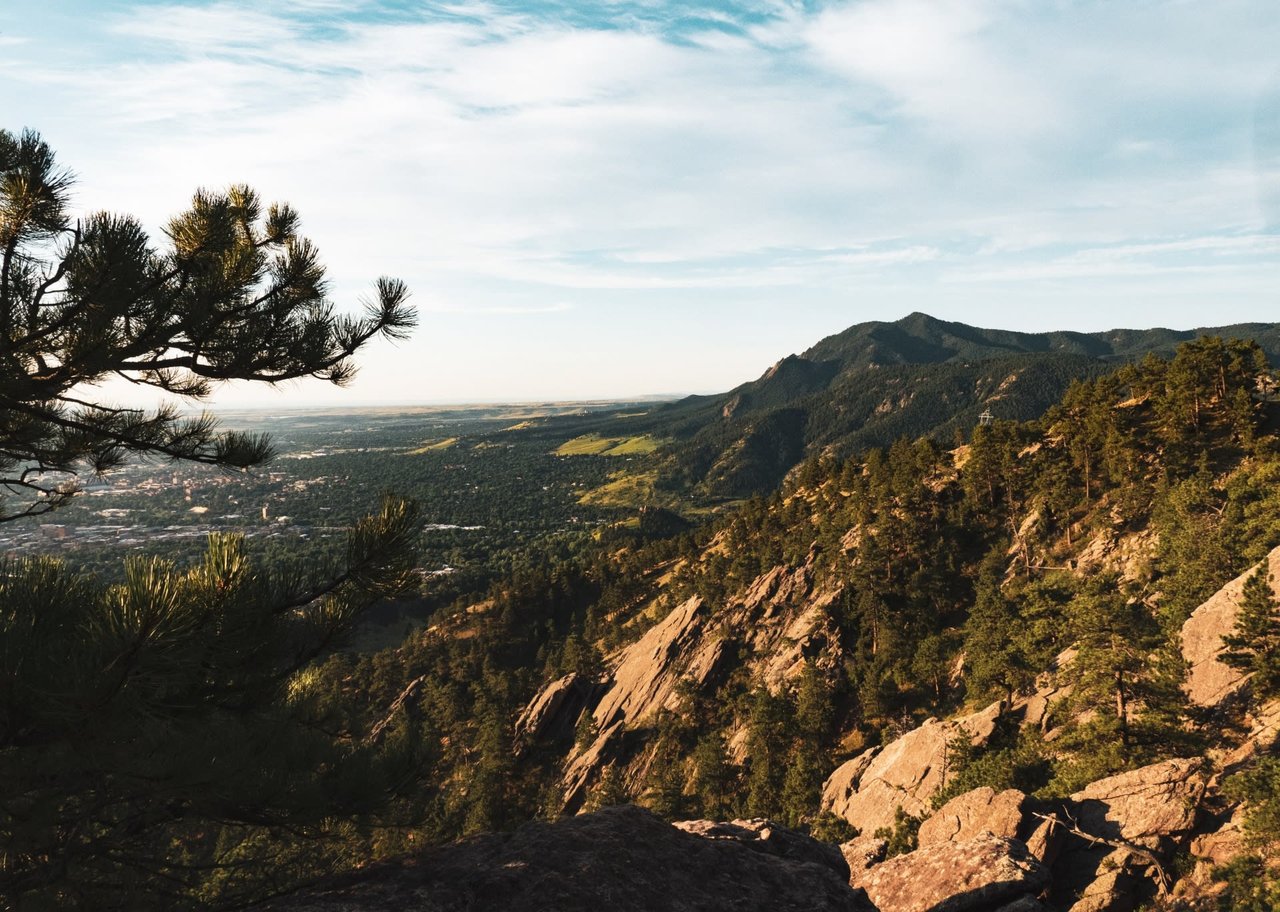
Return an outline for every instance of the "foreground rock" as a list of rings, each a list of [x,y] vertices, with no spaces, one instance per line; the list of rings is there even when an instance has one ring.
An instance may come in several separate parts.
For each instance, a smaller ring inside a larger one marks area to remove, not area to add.
[[[860,874],[855,871],[852,882],[865,890],[868,896],[882,912],[986,912],[1025,898],[1032,899],[1049,885],[1050,872],[1029,854],[1021,841],[988,835],[962,842],[938,844],[890,859]]]
[[[678,828],[637,807],[618,807],[553,823],[530,823],[511,833],[480,836],[393,863],[368,869],[266,906],[277,912],[535,912],[596,912],[600,910],[666,910],[670,912],[786,912],[876,912],[875,907],[846,883],[847,869],[838,851],[764,821],[743,821],[719,825],[701,821]]]

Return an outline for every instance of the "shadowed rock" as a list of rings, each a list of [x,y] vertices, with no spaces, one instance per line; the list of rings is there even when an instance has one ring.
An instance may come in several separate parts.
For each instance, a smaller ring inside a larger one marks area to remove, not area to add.
[[[874,905],[847,884],[839,851],[759,820],[708,826],[705,837],[674,827],[641,808],[617,807],[552,823],[530,823],[511,833],[484,835],[388,864],[379,865],[264,906],[274,912],[602,912],[606,910],[657,910],[681,912],[876,912]]]

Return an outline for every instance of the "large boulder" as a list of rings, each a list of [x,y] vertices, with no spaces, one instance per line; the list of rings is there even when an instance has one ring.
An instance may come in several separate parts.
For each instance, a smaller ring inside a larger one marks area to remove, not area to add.
[[[530,823],[511,833],[483,835],[391,863],[374,866],[263,906],[270,912],[541,912],[597,912],[601,910],[667,910],[677,912],[876,912],[875,908],[832,867],[828,853],[802,857],[771,852],[765,844],[799,845],[770,825],[771,836],[726,836],[721,832],[707,832],[706,837],[682,830],[637,807],[617,807],[552,823]]]
[[[952,798],[921,825],[918,835],[918,845],[922,847],[950,842],[964,842],[985,835],[1009,838],[1018,838],[1024,826],[1024,818],[1027,796],[1021,791],[1010,789],[998,793],[992,788],[982,787]]]
[[[1230,582],[1196,609],[1181,629],[1182,653],[1189,665],[1186,690],[1192,702],[1205,707],[1218,705],[1236,692],[1244,682],[1246,674],[1219,661],[1224,648],[1222,637],[1233,632],[1245,581],[1257,568],[1250,568],[1247,572]],[[1280,584],[1280,546],[1272,551],[1266,559],[1274,585]]]
[[[1067,826],[1061,826],[1062,844],[1052,867],[1054,906],[1074,912],[1127,912],[1168,886],[1168,863],[1176,850],[1188,843],[1194,830],[1206,785],[1201,760],[1169,760],[1094,782],[1071,796],[1063,816],[1078,833],[1066,833]]]
[[[977,713],[951,721],[928,720],[924,724],[882,747],[870,749],[837,768],[823,786],[821,807],[845,819],[867,835],[893,825],[898,807],[911,816],[922,817],[928,814],[932,797],[944,786],[950,773],[951,742],[962,737],[975,747],[985,745],[992,736],[1005,704],[998,702]]]
[[[863,889],[881,912],[986,912],[1025,897],[1034,897],[1047,887],[1050,877],[1048,869],[1031,857],[1022,843],[1012,839],[984,835],[968,841],[934,845],[892,858],[864,872],[854,872],[851,883]]]
[[[1192,832],[1206,785],[1202,761],[1195,759],[1178,759],[1166,761],[1096,781],[1070,797],[1076,808],[1076,818],[1079,828],[1090,834],[1152,849],[1167,849],[1170,840],[1178,841]]]

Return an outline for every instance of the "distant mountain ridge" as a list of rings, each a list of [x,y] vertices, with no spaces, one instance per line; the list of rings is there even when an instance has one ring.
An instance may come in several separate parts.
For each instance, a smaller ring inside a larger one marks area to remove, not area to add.
[[[599,427],[671,439],[659,466],[659,485],[714,500],[772,491],[789,470],[807,457],[829,448],[844,454],[870,446],[887,446],[900,436],[930,436],[946,440],[977,423],[979,413],[988,408],[1000,419],[1033,420],[1058,401],[1072,381],[1097,376],[1150,353],[1170,357],[1179,344],[1204,335],[1256,340],[1273,364],[1280,364],[1280,324],[1252,323],[1192,329],[1117,329],[1094,333],[1066,331],[1031,333],[977,327],[914,313],[895,322],[864,322],[821,340],[801,354],[783,357],[759,377],[722,394],[690,396],[635,417],[603,416]]]
[[[1273,359],[1280,354],[1280,324],[1252,323],[1182,330],[1162,328],[1140,329],[1116,329],[1093,333],[1062,331],[1032,333],[975,327],[963,323],[943,321],[917,311],[896,322],[864,322],[818,342],[799,357],[815,362],[838,361],[843,369],[908,363],[919,364],[1002,357],[1015,354],[1068,354],[1115,361],[1135,360],[1150,352],[1169,355],[1181,343],[1205,335],[1256,340]]]

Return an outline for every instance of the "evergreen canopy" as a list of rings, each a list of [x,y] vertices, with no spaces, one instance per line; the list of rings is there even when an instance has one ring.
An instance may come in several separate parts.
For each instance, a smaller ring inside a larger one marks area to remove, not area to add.
[[[164,560],[131,558],[117,586],[50,559],[0,561],[0,902],[3,908],[165,909],[240,904],[324,869],[334,830],[357,818],[367,821],[416,775],[425,742],[399,714],[372,729],[348,725],[339,707],[309,691],[307,673],[369,606],[413,583],[419,524],[416,506],[387,496],[379,511],[353,524],[342,567],[281,570],[259,566],[238,536],[212,535],[203,565],[182,569]],[[259,465],[273,455],[265,436],[219,432],[211,418],[108,406],[86,388],[114,376],[189,398],[205,398],[217,380],[273,382],[310,376],[341,384],[352,376],[351,355],[376,336],[402,337],[415,320],[402,282],[381,278],[362,318],[339,317],[325,295],[324,271],[311,244],[297,236],[297,216],[285,205],[263,208],[249,187],[196,194],[191,209],[169,222],[167,249],[154,249],[136,219],[99,212],[73,224],[66,213],[70,177],[37,134],[0,132],[0,449],[0,520],[45,513],[72,496],[76,474],[115,467],[131,453],[231,467]]]
[[[188,210],[168,221],[164,246],[154,245],[137,218],[99,211],[73,222],[68,211],[72,177],[37,133],[0,131],[0,483],[6,496],[0,503],[0,521],[48,512],[74,494],[76,474],[116,467],[132,452],[236,468],[256,466],[272,457],[270,442],[261,435],[219,431],[210,416],[188,417],[170,405],[151,410],[112,407],[91,388],[113,377],[199,401],[220,381],[243,380],[273,383],[310,376],[342,385],[354,375],[353,354],[375,337],[403,338],[416,321],[403,281],[383,277],[359,318],[338,314],[328,297],[325,270],[312,243],[298,235],[298,215],[285,203],[264,207],[256,191],[239,184],[223,192],[197,191]]]

